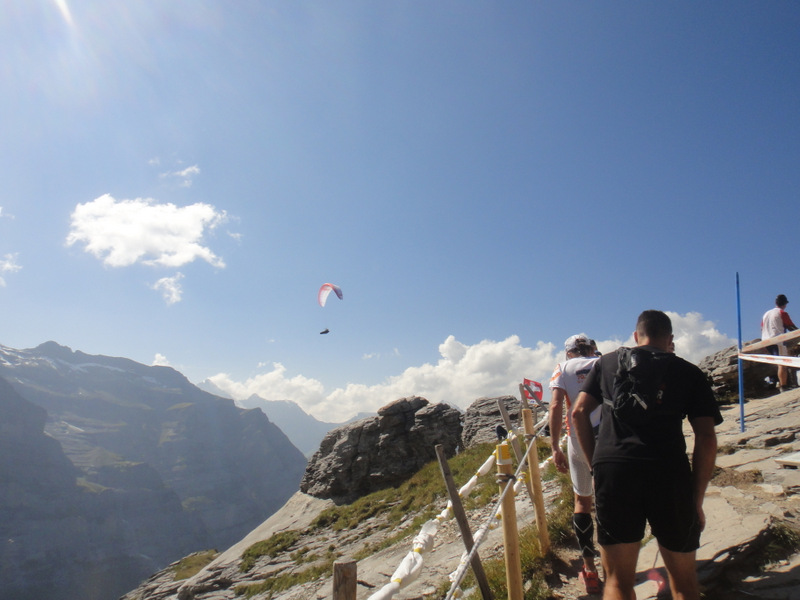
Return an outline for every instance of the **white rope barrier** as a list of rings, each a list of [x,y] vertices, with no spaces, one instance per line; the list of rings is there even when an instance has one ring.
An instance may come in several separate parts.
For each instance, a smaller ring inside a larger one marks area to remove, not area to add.
[[[424,565],[423,555],[432,549],[439,524],[453,517],[452,500],[448,500],[445,509],[435,517],[423,524],[419,533],[413,538],[411,551],[406,555],[392,575],[389,583],[371,595],[367,600],[390,600],[402,589],[414,582],[419,576]],[[495,509],[487,520],[474,536],[473,550],[462,555],[458,568],[450,575],[451,583],[456,581],[455,575],[459,570],[463,571],[458,578],[458,595],[448,595],[448,599],[460,597],[460,585],[474,553],[487,536],[489,531],[498,527],[501,519],[500,510],[502,500],[508,489],[513,489],[516,495],[520,492],[527,476],[527,471],[522,470],[527,466],[527,453],[526,453],[515,476],[516,480],[513,486],[507,486]],[[476,488],[479,477],[487,475],[495,465],[497,455],[493,452],[470,479],[458,491],[459,497],[465,498]],[[549,457],[539,465],[542,470],[553,458]],[[508,432],[509,440],[515,436],[520,437],[514,430]],[[548,420],[545,418],[537,424],[537,428]],[[455,590],[451,585],[451,591]]]
[[[412,549],[405,557],[393,574],[389,583],[370,596],[368,600],[389,600],[402,589],[417,579],[424,563],[422,554],[431,550],[440,523],[453,517],[452,500],[448,500],[446,508],[433,519],[426,522],[412,542]],[[489,473],[495,464],[495,455],[493,452],[485,461],[473,476],[460,488],[458,493],[459,497],[466,497],[473,491],[478,482],[478,478]]]
[[[487,536],[489,530],[497,528],[502,517],[501,510],[503,501],[510,488],[516,495],[524,482],[524,478],[527,474],[526,470],[528,454],[526,451],[514,476],[516,483],[512,486],[506,486],[499,498],[491,514],[475,535],[472,549],[462,555],[457,569],[449,577],[451,581],[451,587],[446,596],[445,600],[450,600],[461,597],[462,593],[460,586],[470,564],[472,558]],[[552,455],[540,463],[539,468],[543,469],[552,459]],[[530,441],[535,444],[535,437]]]
[[[784,356],[757,354],[748,354],[739,352],[738,357],[741,359],[770,364],[774,364],[792,367],[796,368],[800,368],[800,357]]]

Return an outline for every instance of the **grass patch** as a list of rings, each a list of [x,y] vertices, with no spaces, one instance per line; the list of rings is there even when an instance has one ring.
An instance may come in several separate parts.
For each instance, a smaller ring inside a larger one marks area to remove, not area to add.
[[[267,579],[260,583],[247,585],[239,585],[234,588],[235,595],[250,598],[258,594],[262,594],[266,592],[278,592],[286,590],[297,585],[303,584],[329,574],[333,567],[333,559],[330,562],[314,566],[299,572],[293,573],[281,574]]]
[[[300,571],[278,574],[259,583],[246,585],[247,584],[238,585],[234,589],[236,595],[248,598],[267,592],[280,592],[301,584],[316,580],[321,577],[330,575],[334,562],[342,555],[330,549],[320,562]]]
[[[747,444],[740,445],[732,444],[723,444],[718,447],[717,452],[718,455],[730,455],[735,454],[738,450],[755,449],[753,445]]]
[[[405,482],[395,488],[380,490],[360,498],[348,505],[330,507],[321,512],[308,529],[330,528],[334,531],[353,529],[369,519],[380,517],[382,528],[393,528],[404,524],[403,531],[408,530],[418,519],[420,524],[436,515],[448,497],[438,461],[432,461]],[[461,486],[475,473],[494,449],[493,444],[483,444],[463,452],[448,461],[454,480]],[[480,480],[470,499],[464,499],[467,507],[469,502],[482,506],[496,493],[496,482],[488,476]],[[413,522],[409,522],[408,515],[421,513]]]
[[[799,550],[800,550],[800,531],[783,522],[775,522],[769,526],[770,540],[762,552],[760,552],[757,558],[757,564],[759,568],[763,568],[771,564],[784,560]]]
[[[546,576],[552,572],[550,557],[543,555],[539,541],[538,530],[534,523],[520,529],[519,536],[520,555],[524,588],[524,600],[546,600],[552,597],[551,591],[546,581]],[[552,546],[574,547],[574,537],[572,522],[574,496],[571,481],[568,475],[559,473],[551,463],[547,468],[542,474],[543,478],[556,479],[559,484],[559,492],[552,505],[547,520],[548,532]],[[483,561],[484,569],[492,592],[496,598],[505,598],[508,594],[507,589],[505,559],[503,555]],[[465,600],[480,600],[481,594],[473,575],[470,570],[462,585],[462,589],[469,590],[465,596]],[[449,589],[451,583],[443,582],[437,591],[444,597]]]
[[[327,528],[335,533],[361,528],[359,535],[367,536],[378,530],[390,531],[381,542],[367,545],[352,556],[353,560],[361,560],[418,532],[423,524],[441,512],[447,501],[447,494],[438,461],[432,461],[401,485],[364,496],[348,505],[334,506],[322,511],[304,531],[292,530],[279,533],[266,540],[253,544],[243,553],[240,570],[244,572],[251,570],[260,558],[266,556],[274,558],[297,544],[302,546],[302,535],[318,535]],[[323,557],[302,548],[296,549],[289,555],[293,562],[285,570],[257,583],[237,586],[235,594],[249,598],[256,595],[276,593],[330,574],[335,560],[341,555],[332,543]],[[495,444],[487,443],[466,450],[447,461],[457,487],[462,486],[475,474],[495,449]],[[541,580],[541,584],[527,585],[531,589],[547,589],[541,574],[544,561],[541,557],[535,527],[520,535],[526,580]],[[471,494],[462,500],[466,510],[483,507],[496,501],[498,490],[494,467],[491,472],[479,479]],[[559,506],[552,510],[554,514],[569,513],[565,524],[548,525],[552,540],[566,539],[566,534],[558,533],[565,526],[571,536],[572,489],[567,476],[559,474],[552,468],[549,478],[559,477],[567,482],[567,500],[558,500]],[[549,445],[545,440],[537,439],[539,459],[549,456]],[[501,558],[498,577],[501,581],[497,589],[505,589],[505,569]],[[533,592],[525,596],[526,600],[537,600],[546,596]],[[308,565],[303,570],[297,570],[300,565]],[[371,519],[370,527],[363,525]]]
[[[170,411],[178,410],[182,410],[190,407],[193,406],[193,402],[183,402],[185,403],[181,403],[170,406],[167,410]]]
[[[545,574],[550,571],[550,564],[546,557],[542,555],[536,525],[528,525],[520,530],[519,537],[520,560],[524,593],[523,600],[548,600],[551,596],[550,589],[545,580]],[[503,555],[499,557],[483,561],[484,568],[490,588],[495,598],[508,598],[505,559]],[[482,596],[471,570],[462,585],[462,589],[471,589],[465,596],[465,600],[480,600]],[[445,595],[449,587],[449,583],[445,589]]]
[[[732,597],[761,597],[749,591],[747,583],[752,575],[763,573],[770,565],[784,561],[800,550],[800,532],[796,527],[780,521],[775,521],[767,529],[767,535],[764,545],[755,549],[752,556],[745,561],[733,572],[729,573],[724,577],[711,583],[711,588],[706,591],[703,598],[707,600],[727,600]],[[775,579],[776,589],[783,589],[778,582],[782,574]],[[786,591],[789,595],[779,596],[787,598],[791,596],[791,591],[787,587]],[[741,592],[741,596],[734,592]]]
[[[187,498],[182,501],[182,507],[187,511],[191,512],[199,510],[211,504],[211,500],[209,498],[201,496]]]
[[[182,559],[174,566],[173,571],[174,580],[177,581],[186,579],[196,574],[220,554],[215,550],[208,550],[194,553]]]
[[[721,487],[730,486],[735,486],[737,487],[751,484],[762,483],[764,480],[762,472],[756,469],[744,471],[729,468],[715,467],[710,484]]]
[[[239,566],[240,571],[245,572],[250,570],[255,564],[258,559],[263,556],[268,556],[272,558],[287,550],[298,540],[300,533],[296,530],[289,530],[274,534],[266,540],[257,542],[246,549],[242,555],[242,560]]]
[[[90,493],[98,494],[110,488],[98,484],[90,481],[83,477],[78,477],[76,481],[77,486]]]
[[[733,444],[723,444],[718,446],[717,451],[717,455],[732,455],[737,451],[738,447]]]
[[[548,534],[553,545],[565,547],[574,545],[573,515],[574,511],[574,494],[571,481],[568,473],[560,473],[551,461],[542,474],[543,479],[558,481],[558,495],[553,499],[547,520]]]

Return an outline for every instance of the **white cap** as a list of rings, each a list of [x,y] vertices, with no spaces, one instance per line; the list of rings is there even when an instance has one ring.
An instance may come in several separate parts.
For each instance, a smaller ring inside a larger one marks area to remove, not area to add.
[[[588,338],[585,334],[577,334],[569,337],[565,342],[565,351],[569,352],[577,350],[579,345],[590,345],[590,342]]]

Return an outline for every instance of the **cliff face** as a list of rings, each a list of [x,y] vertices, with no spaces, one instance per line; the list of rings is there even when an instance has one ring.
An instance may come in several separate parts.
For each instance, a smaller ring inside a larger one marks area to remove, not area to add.
[[[198,390],[179,373],[166,367],[148,367],[125,359],[85,355],[49,342],[33,350],[0,349],[0,441],[0,599],[105,600],[116,598],[155,571],[193,551],[231,545],[277,509],[296,491],[305,466],[305,458],[260,410],[239,410],[232,402]]]
[[[4,379],[0,379],[0,580],[0,598],[11,600],[41,599],[112,598],[146,574],[198,546],[206,537],[200,522],[184,511],[177,494],[165,487],[157,473],[145,465],[123,465],[99,468],[92,483],[68,460],[58,441],[44,433],[45,411],[23,399]]]

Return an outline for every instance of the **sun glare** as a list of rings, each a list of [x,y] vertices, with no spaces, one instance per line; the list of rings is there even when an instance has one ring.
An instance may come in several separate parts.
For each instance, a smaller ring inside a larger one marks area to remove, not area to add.
[[[72,16],[67,3],[67,0],[53,0],[55,4],[68,26],[72,27],[73,23]]]

